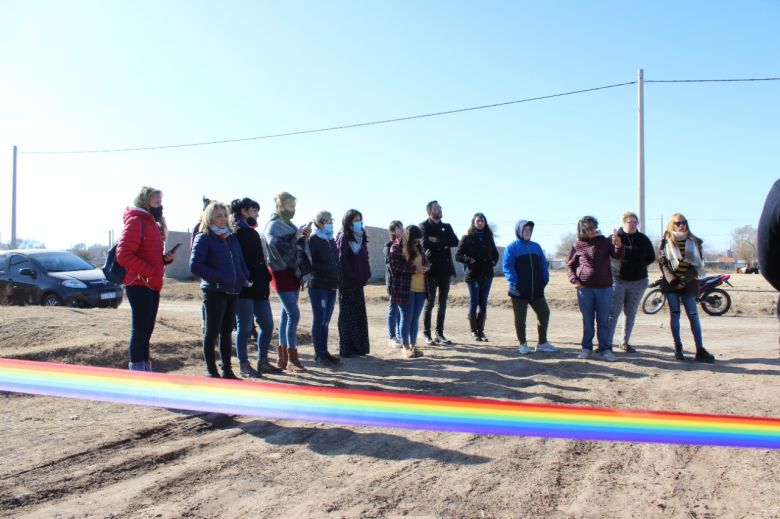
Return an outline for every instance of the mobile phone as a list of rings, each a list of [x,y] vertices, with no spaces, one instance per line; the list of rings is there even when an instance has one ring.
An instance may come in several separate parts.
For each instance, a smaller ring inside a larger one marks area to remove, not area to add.
[[[177,243],[173,248],[169,250],[166,254],[169,254],[174,252],[183,244],[181,243]]]

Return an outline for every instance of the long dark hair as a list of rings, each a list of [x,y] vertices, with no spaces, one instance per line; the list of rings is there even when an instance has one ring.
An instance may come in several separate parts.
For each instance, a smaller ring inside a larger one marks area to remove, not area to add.
[[[348,241],[356,242],[354,231],[352,227],[353,220],[358,216],[362,217],[362,213],[355,209],[349,209],[345,214],[342,220],[342,233],[346,236]],[[363,238],[362,239],[363,243],[368,243],[368,235],[364,228]]]
[[[472,217],[470,226],[466,234],[471,236],[475,235],[478,230],[475,226],[474,222],[478,217],[482,219],[485,223],[483,230],[485,237],[489,238],[493,238],[493,233],[484,214],[485,213],[478,212]]]
[[[405,228],[401,243],[404,258],[408,263],[412,263],[416,258],[419,252],[415,244],[414,245],[415,240],[422,239],[423,235],[421,229],[415,225],[410,225]]]

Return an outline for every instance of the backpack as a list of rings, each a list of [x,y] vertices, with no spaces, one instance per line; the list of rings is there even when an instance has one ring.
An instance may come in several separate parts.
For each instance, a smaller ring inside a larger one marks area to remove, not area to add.
[[[118,285],[122,285],[127,272],[126,268],[119,264],[116,258],[116,251],[118,243],[112,246],[107,253],[107,255],[104,266],[102,268],[105,278],[109,281]],[[143,241],[144,233],[144,228],[143,221],[141,221],[141,242]]]

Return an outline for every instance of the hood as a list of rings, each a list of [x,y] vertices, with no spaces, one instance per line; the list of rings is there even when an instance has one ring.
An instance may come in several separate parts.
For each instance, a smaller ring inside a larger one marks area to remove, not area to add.
[[[127,207],[123,215],[123,220],[126,225],[130,218],[136,217],[140,217],[146,219],[150,222],[154,222],[154,218],[152,216],[149,212],[142,208],[136,207]]]
[[[531,229],[531,238],[533,233],[533,229],[535,225],[533,221],[521,219],[516,222],[515,227],[515,234],[518,240],[523,240],[523,232],[522,234],[523,229],[526,225],[530,225]]]
[[[65,281],[66,280],[78,280],[84,282],[90,286],[106,286],[113,285],[111,282],[107,281],[102,271],[98,268],[87,270],[81,270],[66,272],[49,272],[48,275],[53,278]]]

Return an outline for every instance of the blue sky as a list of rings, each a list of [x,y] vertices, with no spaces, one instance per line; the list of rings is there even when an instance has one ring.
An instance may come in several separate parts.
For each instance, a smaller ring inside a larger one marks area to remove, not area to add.
[[[0,1],[0,45],[0,240],[10,240],[11,147],[18,144],[20,152],[137,147],[229,139],[342,125],[521,99],[635,80],[638,67],[648,79],[780,77],[779,2],[446,2]],[[513,221],[522,218],[537,221],[535,239],[552,251],[581,215],[595,214],[605,231],[617,226],[623,211],[636,209],[636,86],[425,119],[324,133],[220,145],[124,153],[61,155],[19,154],[18,236],[44,241],[49,247],[66,247],[79,242],[106,242],[109,229],[121,230],[121,214],[142,184],[163,189],[165,212],[171,229],[191,228],[199,212],[201,195],[226,201],[247,195],[261,202],[261,221],[268,219],[274,194],[285,189],[299,198],[297,222],[302,224],[321,208],[340,215],[353,206],[363,212],[366,224],[384,227],[392,218],[419,224],[427,201],[438,198],[459,235],[477,210],[497,225],[500,245],[513,239]],[[645,85],[647,226],[657,236],[662,218],[681,211],[713,250],[726,249],[732,228],[757,222],[765,194],[778,175],[780,82]]]

